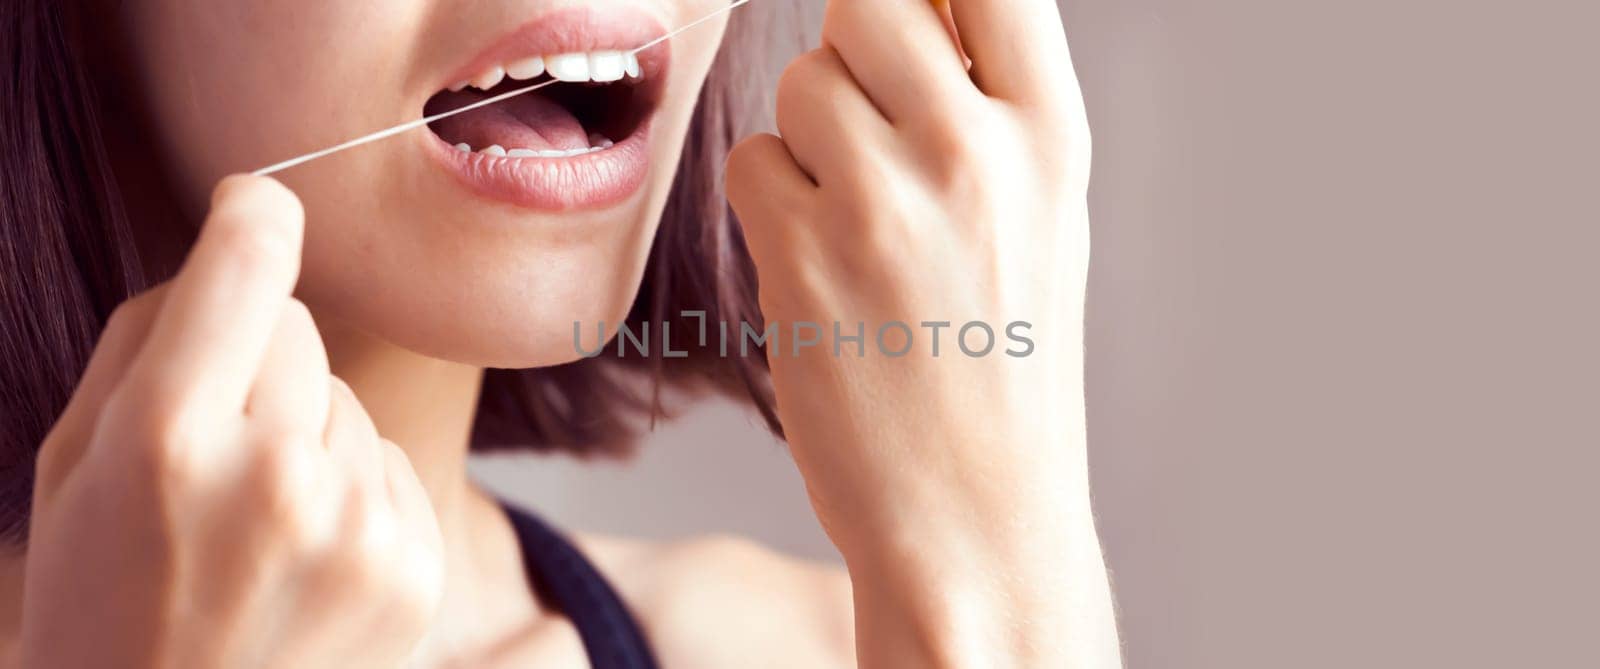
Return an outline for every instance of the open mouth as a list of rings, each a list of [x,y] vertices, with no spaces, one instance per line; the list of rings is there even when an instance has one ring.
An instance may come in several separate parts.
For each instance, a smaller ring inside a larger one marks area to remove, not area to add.
[[[570,158],[604,151],[635,135],[655,109],[660,91],[657,77],[648,77],[638,57],[627,51],[601,50],[587,52],[535,55],[489,66],[471,79],[456,83],[428,99],[423,114],[433,115],[527,86],[547,77],[560,82],[490,105],[434,122],[429,127],[439,139],[459,151],[513,159],[553,159]]]
[[[650,166],[649,136],[653,120],[665,94],[670,47],[663,42],[635,54],[632,50],[664,34],[658,22],[647,14],[620,8],[577,7],[540,17],[505,36],[455,73],[424,104],[423,115],[432,116],[553,79],[547,86],[430,123],[427,151],[474,194],[522,207],[550,211],[603,207],[622,202],[645,185]]]

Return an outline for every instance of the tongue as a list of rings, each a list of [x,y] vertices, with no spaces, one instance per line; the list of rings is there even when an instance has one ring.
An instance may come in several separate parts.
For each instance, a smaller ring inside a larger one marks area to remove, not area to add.
[[[578,119],[569,110],[536,92],[519,96],[435,122],[430,126],[442,139],[451,144],[467,143],[475,151],[497,144],[505,149],[560,150],[581,149],[590,147],[587,134]],[[427,103],[425,114],[431,115],[453,109],[486,98],[481,92],[446,92],[436,96]]]

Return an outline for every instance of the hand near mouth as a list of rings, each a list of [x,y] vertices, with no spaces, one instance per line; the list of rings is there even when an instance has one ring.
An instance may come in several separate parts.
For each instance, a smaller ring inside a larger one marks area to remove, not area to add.
[[[799,58],[784,73],[778,95],[778,136],[760,135],[744,141],[728,159],[727,187],[760,274],[760,301],[769,322],[841,323],[849,336],[858,324],[904,323],[915,329],[911,342],[885,342],[906,355],[837,353],[830,347],[768,351],[781,419],[816,512],[845,558],[856,588],[858,644],[862,666],[1118,666],[1118,648],[1108,586],[1089,508],[1081,347],[1089,242],[1086,199],[1090,160],[1089,131],[1058,12],[1051,0],[958,0],[949,5],[960,48],[927,0],[832,1],[827,10],[822,47]],[[1016,321],[1028,321],[1036,347],[1028,356],[966,354],[957,344],[983,349],[983,330],[961,328],[976,321],[995,331]]]

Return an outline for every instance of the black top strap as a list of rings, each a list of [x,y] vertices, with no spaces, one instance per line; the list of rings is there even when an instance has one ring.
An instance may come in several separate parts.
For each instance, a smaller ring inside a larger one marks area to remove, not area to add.
[[[537,517],[514,506],[501,502],[517,534],[527,575],[538,595],[570,619],[580,635],[593,669],[655,669],[657,665],[641,629],[618,595],[606,580],[570,541]]]

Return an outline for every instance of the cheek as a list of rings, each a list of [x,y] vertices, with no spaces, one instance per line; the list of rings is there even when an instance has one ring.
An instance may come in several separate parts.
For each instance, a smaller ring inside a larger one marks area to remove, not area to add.
[[[398,78],[408,65],[393,59],[415,24],[410,2],[328,2],[324,0],[155,0],[130,7],[128,20],[136,67],[156,129],[155,145],[191,211],[206,201],[211,185],[226,174],[253,169],[311,147],[349,130],[400,117]]]

